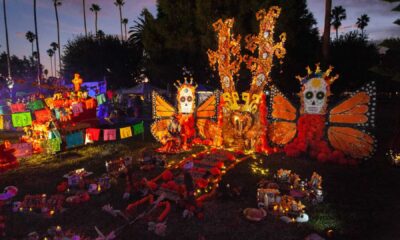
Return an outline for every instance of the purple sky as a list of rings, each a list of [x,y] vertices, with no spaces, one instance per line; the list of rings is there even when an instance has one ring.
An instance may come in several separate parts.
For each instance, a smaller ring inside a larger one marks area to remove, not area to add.
[[[333,6],[342,5],[347,11],[347,19],[343,23],[342,33],[355,29],[355,23],[357,19],[361,14],[366,13],[370,16],[371,20],[369,25],[366,29],[371,39],[377,40],[389,37],[400,37],[400,27],[392,23],[396,18],[400,17],[399,13],[389,11],[396,5],[377,0],[333,0]],[[9,29],[10,47],[11,54],[19,56],[27,55],[31,55],[31,48],[30,44],[25,37],[25,33],[30,30],[34,32],[33,9],[33,0],[7,0],[7,13]],[[51,0],[37,0],[38,8],[38,28],[40,40],[41,59],[46,68],[50,71],[50,61],[46,51],[50,47],[49,44],[57,39],[56,30],[55,14]],[[64,45],[67,41],[84,32],[83,26],[82,5],[82,0],[64,0],[62,5],[59,9],[59,13],[61,33],[61,45]],[[87,23],[88,31],[94,31],[94,14],[89,11],[90,5],[93,3],[99,4],[102,9],[99,13],[99,28],[108,34],[120,34],[119,17],[118,8],[114,6],[113,0],[86,0],[87,16]],[[138,16],[144,7],[148,8],[152,13],[156,13],[156,0],[125,0],[126,4],[123,8],[123,17],[130,19],[128,25],[131,26],[133,22]],[[321,31],[323,25],[324,9],[324,0],[308,0],[310,10],[312,11],[318,23],[318,27]],[[0,32],[0,51],[5,51],[5,35],[2,9],[1,5]]]

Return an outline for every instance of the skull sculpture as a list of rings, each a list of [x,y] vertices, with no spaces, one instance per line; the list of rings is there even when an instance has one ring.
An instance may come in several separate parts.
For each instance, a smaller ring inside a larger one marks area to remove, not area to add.
[[[302,77],[303,76],[296,76],[302,86],[302,89],[299,95],[301,99],[301,108],[300,110],[302,114],[326,114],[327,102],[327,98],[330,94],[330,86],[338,77],[338,75],[334,76],[330,76],[333,69],[332,65],[324,72],[321,71],[319,64],[316,64],[315,72],[308,67],[307,68],[307,75]]]
[[[188,83],[186,78],[185,77],[185,81],[182,85],[178,80],[178,85],[176,85],[178,92],[177,97],[179,113],[187,114],[191,114],[194,112],[195,108],[195,90],[197,86],[196,85],[192,85],[193,83],[191,78],[190,83]]]
[[[304,107],[304,113],[309,114],[325,114],[325,110],[327,102],[327,98],[328,86],[323,78],[313,78],[307,82],[303,85],[304,87],[303,95]]]

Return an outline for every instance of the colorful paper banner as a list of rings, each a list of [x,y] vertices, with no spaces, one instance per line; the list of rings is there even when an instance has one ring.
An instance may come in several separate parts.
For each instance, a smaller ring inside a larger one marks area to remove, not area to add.
[[[26,112],[24,111],[26,111],[26,107],[25,104],[21,103],[14,103],[16,104],[11,104],[10,108],[12,113]]]
[[[48,139],[46,142],[46,147],[48,151],[48,152],[53,153],[61,151],[61,139],[55,138],[51,139]]]
[[[12,114],[12,122],[14,127],[23,127],[32,125],[32,121],[31,114],[30,112],[26,112],[22,113],[16,113]]]
[[[97,101],[98,105],[100,105],[106,102],[106,99],[104,94],[100,94],[96,96]]]
[[[77,132],[70,134],[66,136],[66,140],[67,148],[71,148],[83,145],[84,144],[84,140],[82,132]]]
[[[100,129],[94,128],[89,128],[87,129],[86,130],[86,137],[91,140],[94,141],[99,141],[100,133]]]
[[[138,135],[144,133],[144,123],[143,121],[139,123],[133,125],[134,135]]]
[[[34,113],[36,120],[41,123],[45,123],[51,120],[51,114],[50,110],[46,109],[41,109],[43,110],[36,110]]]
[[[48,138],[51,139],[55,139],[53,138],[59,139],[57,140],[61,142],[61,135],[59,131],[55,129],[53,129],[49,131],[49,133]]]
[[[70,107],[72,107],[72,111],[75,117],[79,116],[79,114],[83,112],[83,108],[82,103],[75,103]]]
[[[43,101],[41,100],[35,100],[35,101],[28,103],[28,108],[33,111],[43,109],[45,107]]]
[[[120,128],[120,138],[123,139],[127,138],[132,137],[132,131],[131,127],[123,127],[125,128]]]
[[[104,141],[107,141],[116,140],[116,129],[104,129],[103,132]]]
[[[3,115],[0,115],[0,130],[3,130],[4,128],[4,119]]]

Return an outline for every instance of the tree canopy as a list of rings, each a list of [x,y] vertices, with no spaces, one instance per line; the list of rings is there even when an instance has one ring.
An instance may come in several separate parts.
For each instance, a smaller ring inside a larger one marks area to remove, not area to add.
[[[315,19],[309,11],[305,0],[294,1],[256,0],[241,1],[237,0],[212,0],[208,1],[194,0],[179,0],[175,1],[157,0],[157,17],[152,16],[148,11],[143,11],[141,20],[136,26],[139,29],[131,29],[131,41],[142,44],[147,58],[146,66],[147,74],[153,83],[165,87],[166,83],[171,83],[182,76],[182,68],[185,67],[191,71],[196,82],[218,86],[217,74],[211,71],[206,53],[207,49],[215,49],[217,45],[217,37],[211,25],[220,18],[235,18],[234,34],[241,34],[243,37],[248,34],[254,34],[258,32],[258,23],[254,14],[261,8],[268,8],[273,5],[282,6],[282,12],[278,22],[276,33],[286,32],[288,53],[282,66],[276,66],[274,74],[281,84],[287,86],[294,85],[281,80],[296,81],[293,76],[304,69],[306,65],[314,63],[317,59],[320,44]],[[242,65],[241,79],[238,84],[247,86],[250,74]],[[243,51],[245,45],[243,40]]]
[[[73,73],[80,73],[84,81],[97,81],[105,79],[106,77],[109,88],[116,89],[123,87],[128,87],[134,84],[133,80],[137,73],[138,65],[140,61],[140,55],[134,46],[126,42],[121,42],[116,36],[106,35],[100,38],[90,35],[88,37],[80,36],[66,44],[63,60],[64,64],[64,77],[69,80],[73,78]]]

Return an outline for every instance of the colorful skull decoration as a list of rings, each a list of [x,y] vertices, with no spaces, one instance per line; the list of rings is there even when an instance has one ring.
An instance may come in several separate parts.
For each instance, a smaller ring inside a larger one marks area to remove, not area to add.
[[[186,77],[183,84],[178,81],[177,80],[178,85],[174,85],[176,86],[178,90],[177,92],[178,110],[179,113],[187,114],[191,114],[194,112],[195,108],[195,97],[196,99],[195,91],[197,87],[197,85],[193,85],[193,80],[192,78],[188,83]]]
[[[320,78],[313,78],[304,84],[303,98],[304,106],[304,113],[309,114],[324,114],[324,111],[323,111],[326,107],[327,101],[326,103],[327,95],[327,87],[328,87],[324,79]]]
[[[320,114],[318,115],[326,114],[327,102],[327,98],[330,94],[330,84],[338,78],[337,76],[331,77],[330,74],[333,68],[331,67],[325,72],[321,72],[319,65],[317,63],[315,72],[312,72],[310,68],[307,68],[308,74],[307,76],[303,77],[298,76],[296,77],[300,82],[302,86],[302,90],[299,95],[301,99],[301,113],[304,114]]]

